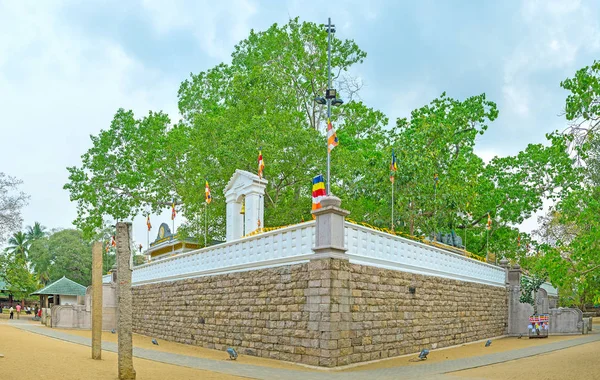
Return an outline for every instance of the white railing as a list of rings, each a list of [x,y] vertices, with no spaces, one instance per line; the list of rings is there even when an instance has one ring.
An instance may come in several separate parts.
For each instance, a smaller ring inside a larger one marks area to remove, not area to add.
[[[218,274],[283,265],[308,261],[313,252],[315,229],[315,222],[311,221],[276,230],[177,255],[135,267],[132,276],[133,285],[175,280],[206,275]]]
[[[414,273],[448,278],[497,286],[505,287],[505,273],[504,269],[439,248],[351,223],[345,222],[345,242],[349,259],[354,263],[385,268]]]

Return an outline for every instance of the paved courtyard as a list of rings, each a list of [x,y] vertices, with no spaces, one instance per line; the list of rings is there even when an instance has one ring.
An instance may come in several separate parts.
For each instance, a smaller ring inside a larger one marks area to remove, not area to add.
[[[227,354],[216,351],[165,342],[158,346],[151,346],[147,337],[137,336],[134,341],[135,366],[139,379],[161,379],[166,378],[189,379],[297,379],[307,380],[336,379],[420,379],[443,380],[476,379],[519,379],[523,378],[562,379],[568,376],[591,379],[600,372],[600,362],[596,361],[600,346],[600,334],[596,331],[591,335],[551,338],[546,341],[510,338],[495,340],[488,351],[481,343],[443,350],[432,350],[429,361],[417,363],[410,362],[408,358],[400,358],[338,371],[312,370],[308,368],[272,360],[243,356],[234,362],[225,359]],[[16,321],[0,320],[0,353],[5,355],[1,360],[2,373],[10,377],[23,374],[63,380],[78,379],[90,379],[95,380],[116,378],[116,336],[108,332],[103,339],[103,361],[90,360],[90,344],[89,331],[64,331],[48,328],[24,320]]]

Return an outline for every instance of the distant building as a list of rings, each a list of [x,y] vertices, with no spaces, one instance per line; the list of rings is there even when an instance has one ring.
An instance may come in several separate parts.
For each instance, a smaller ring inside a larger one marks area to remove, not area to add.
[[[173,235],[167,223],[162,223],[159,228],[157,236],[155,241],[151,243],[149,248],[145,253],[151,261],[194,250],[200,248],[197,239],[188,237],[187,238],[183,238],[178,234]]]
[[[86,291],[86,287],[71,280],[63,276],[62,278],[31,294],[32,296],[36,295],[40,295],[40,304],[43,307],[49,307],[49,304],[56,305],[81,305],[83,304]]]

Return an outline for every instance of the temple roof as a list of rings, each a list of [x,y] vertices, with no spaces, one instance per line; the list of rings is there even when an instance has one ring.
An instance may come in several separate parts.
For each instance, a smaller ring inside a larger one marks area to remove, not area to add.
[[[84,296],[86,292],[86,287],[75,282],[63,276],[62,278],[31,294],[32,295],[67,295]]]

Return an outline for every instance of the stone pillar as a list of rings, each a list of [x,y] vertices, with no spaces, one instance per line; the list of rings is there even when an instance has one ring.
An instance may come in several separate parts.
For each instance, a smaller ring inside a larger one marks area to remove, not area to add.
[[[315,246],[312,250],[321,257],[334,257],[343,258],[342,254],[346,251],[344,240],[345,236],[345,218],[350,212],[341,208],[341,199],[331,195],[321,199],[321,208],[311,211],[316,218],[315,239]]]
[[[118,222],[116,226],[117,231],[116,240],[118,277],[117,286],[118,308],[118,320],[117,324],[118,336],[118,374],[120,380],[135,380],[136,373],[133,367],[132,356],[132,301],[131,280],[132,276],[131,259],[131,223]]]
[[[507,331],[508,335],[515,335],[523,332],[524,327],[526,331],[526,326],[521,326],[522,322],[520,299],[521,287],[520,289],[521,275],[521,269],[518,264],[509,269],[507,266],[507,281],[508,303],[508,318]]]
[[[115,283],[116,285],[117,281],[117,263],[115,263],[111,269],[110,271],[111,275],[111,282]]]
[[[101,359],[101,348],[102,326],[102,275],[102,244],[99,242],[94,242],[92,249],[93,262],[92,267],[92,359],[99,360]]]
[[[305,291],[306,299],[305,309],[309,314],[309,320],[307,328],[311,337],[318,338],[320,353],[319,361],[309,364],[332,367],[349,364],[349,356],[352,351],[351,344],[351,331],[350,326],[352,319],[350,307],[351,303],[350,278],[350,263],[344,254],[346,250],[344,242],[344,219],[349,212],[340,208],[341,204],[340,199],[334,196],[329,196],[322,199],[321,208],[311,212],[316,216],[314,256],[309,263],[309,279],[308,286]]]

